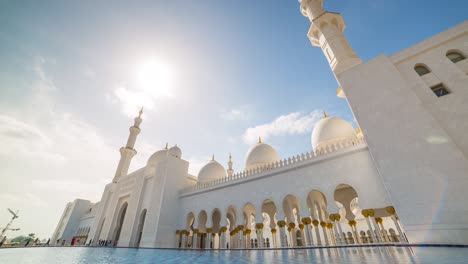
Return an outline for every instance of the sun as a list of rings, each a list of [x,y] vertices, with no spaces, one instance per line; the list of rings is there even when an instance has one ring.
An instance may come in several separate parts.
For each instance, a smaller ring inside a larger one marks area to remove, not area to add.
[[[172,96],[173,82],[174,81],[172,69],[169,64],[161,60],[156,59],[152,59],[142,63],[137,66],[136,71],[136,76],[137,88],[143,92],[147,93],[156,98],[163,96]]]

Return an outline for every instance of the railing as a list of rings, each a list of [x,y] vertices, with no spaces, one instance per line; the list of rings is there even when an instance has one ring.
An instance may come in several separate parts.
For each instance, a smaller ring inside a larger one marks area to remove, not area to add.
[[[319,153],[309,152],[303,153],[298,155],[287,158],[256,168],[235,173],[233,175],[212,180],[204,182],[199,182],[194,185],[181,190],[179,194],[185,194],[191,192],[209,188],[226,183],[236,181],[257,175],[266,172],[271,171],[275,171],[283,168],[290,167],[302,162],[314,159],[320,156],[341,150],[347,148],[359,145],[365,141],[361,139],[356,139],[354,140],[349,140],[343,141],[328,145],[320,149]]]

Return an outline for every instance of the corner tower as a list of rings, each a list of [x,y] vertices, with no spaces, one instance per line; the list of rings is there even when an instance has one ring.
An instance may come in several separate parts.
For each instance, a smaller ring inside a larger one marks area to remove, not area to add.
[[[323,11],[322,0],[299,0],[302,13],[310,19],[311,24],[308,36],[313,45],[322,47],[340,87],[337,94],[346,98],[365,139],[375,167],[384,186],[390,202],[394,209],[391,213],[399,218],[405,230],[405,235],[411,243],[457,244],[464,245],[468,244],[468,212],[466,206],[468,183],[468,138],[467,129],[468,111],[466,107],[468,79],[461,62],[453,62],[446,56],[450,51],[455,50],[468,54],[467,43],[468,23],[464,22],[390,56],[382,54],[362,63],[351,48],[342,33],[344,26],[343,20],[339,14]],[[439,84],[446,85],[451,89],[450,94],[441,97],[431,89]],[[422,76],[414,68],[422,64],[432,68],[430,73]],[[378,208],[382,205],[372,203],[373,210]]]
[[[323,0],[299,0],[301,12],[304,16],[308,17],[311,23],[307,35],[312,45],[317,46],[322,48],[324,54],[328,61],[331,68],[335,75],[336,75],[352,67],[361,63],[361,59],[356,54],[348,42],[343,33],[345,28],[345,24],[341,15],[337,13],[328,12],[323,10]]]
[[[139,126],[143,122],[141,117],[143,112],[143,108],[139,111],[139,115],[134,119],[134,125],[129,128],[130,134],[128,138],[126,146],[120,148],[120,152],[121,156],[113,181],[115,183],[122,177],[128,174],[128,170],[130,165],[131,159],[135,156],[137,152],[134,148],[137,137],[141,130]]]

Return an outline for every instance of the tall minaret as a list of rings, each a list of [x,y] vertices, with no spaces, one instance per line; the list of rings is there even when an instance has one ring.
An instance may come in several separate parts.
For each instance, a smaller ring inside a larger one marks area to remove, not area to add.
[[[232,176],[234,171],[233,172],[232,165],[233,165],[231,153],[229,155],[228,168],[227,172],[228,176]]]
[[[115,175],[112,182],[116,183],[120,177],[127,175],[131,160],[136,154],[138,152],[134,148],[135,143],[138,135],[141,131],[139,127],[142,122],[142,118],[141,117],[143,112],[143,108],[139,111],[139,115],[134,120],[134,125],[129,128],[130,134],[128,138],[126,146],[120,148],[120,152],[121,156]]]
[[[328,61],[333,72],[336,75],[352,67],[361,63],[361,59],[356,54],[349,44],[343,33],[345,26],[342,16],[337,13],[328,12],[323,10],[323,0],[299,0],[301,12],[304,16],[308,17],[311,22],[307,35],[313,45],[321,47]]]

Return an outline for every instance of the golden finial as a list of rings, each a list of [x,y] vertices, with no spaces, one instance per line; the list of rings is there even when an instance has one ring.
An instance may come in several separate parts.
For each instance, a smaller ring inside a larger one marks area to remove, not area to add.
[[[233,161],[232,160],[232,156],[230,152],[229,154],[229,162]]]
[[[167,150],[168,148],[168,144],[167,142],[164,148],[165,149]]]
[[[361,133],[361,129],[359,125],[356,129],[356,134],[360,134]]]
[[[139,112],[139,116],[141,119],[141,116],[143,112],[143,108],[142,106]]]
[[[214,161],[215,159],[214,158],[214,154],[212,154],[212,159],[210,160]]]
[[[260,136],[259,136],[258,140],[258,144],[261,144],[262,142],[262,140]]]
[[[326,112],[324,110],[323,112],[323,118],[327,118],[328,116]]]

